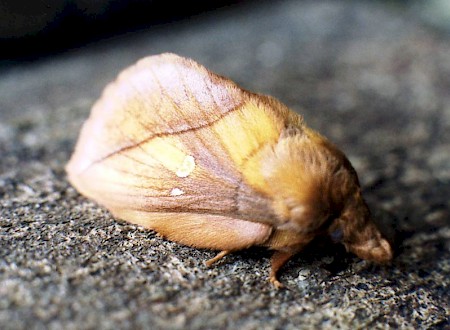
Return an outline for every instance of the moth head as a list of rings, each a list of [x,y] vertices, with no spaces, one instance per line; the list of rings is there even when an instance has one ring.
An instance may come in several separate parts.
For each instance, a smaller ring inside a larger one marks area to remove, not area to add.
[[[345,207],[340,215],[329,228],[330,233],[338,231],[341,232],[342,239],[341,239],[347,250],[355,254],[360,258],[382,264],[390,262],[393,256],[393,252],[390,244],[383,236],[372,219],[370,212],[358,188],[354,194],[347,199]]]

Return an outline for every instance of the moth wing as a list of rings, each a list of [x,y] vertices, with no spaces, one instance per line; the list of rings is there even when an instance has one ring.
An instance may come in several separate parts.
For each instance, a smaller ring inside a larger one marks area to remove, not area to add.
[[[269,184],[262,177],[259,167],[261,150],[277,142],[281,132],[287,124],[286,120],[298,123],[298,118],[275,100],[246,92],[227,79],[214,74],[193,61],[170,54],[147,57],[121,73],[116,81],[107,87],[99,101],[94,105],[90,117],[83,127],[73,155],[67,167],[70,181],[81,193],[105,206],[117,216],[125,220],[136,222],[130,215],[134,212],[145,212],[149,228],[151,217],[159,218],[163,213],[185,213],[197,215],[215,215],[275,225],[278,221],[272,210],[270,197],[267,193]],[[174,217],[166,217],[167,221],[173,221]]]
[[[230,251],[240,250],[255,245],[261,245],[268,239],[272,232],[272,228],[270,225],[238,219],[226,216],[206,214],[199,215],[192,213],[173,213],[169,212],[157,213],[152,213],[144,211],[121,210],[125,213],[119,215],[119,217],[124,218],[131,222],[154,230],[167,239],[198,248],[205,248]]]

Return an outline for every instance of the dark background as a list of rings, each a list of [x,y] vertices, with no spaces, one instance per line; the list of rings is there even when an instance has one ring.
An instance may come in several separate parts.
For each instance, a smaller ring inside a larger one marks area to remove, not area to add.
[[[137,0],[100,0],[96,1],[78,0],[41,0],[37,1],[15,0],[3,0],[0,4],[0,36],[3,58],[28,58],[60,51],[69,48],[84,46],[99,39],[110,37],[115,35],[148,28],[154,25],[168,23],[226,6],[245,2],[243,1],[218,0],[214,1],[192,1],[181,7],[179,1]]]
[[[191,2],[187,13],[172,1],[0,1],[0,329],[108,329],[115,328],[198,329],[224,328],[233,329],[332,329],[383,328],[448,329],[450,312],[450,46],[447,1],[277,1]],[[365,197],[382,230],[392,239],[396,254],[392,265],[381,267],[369,264],[345,252],[341,245],[326,241],[316,242],[286,265],[280,276],[289,289],[278,291],[268,284],[270,251],[252,249],[230,255],[214,267],[207,269],[202,262],[213,256],[215,252],[189,248],[163,240],[150,231],[115,220],[107,211],[79,195],[68,183],[64,167],[71,154],[81,126],[102,90],[121,70],[143,57],[169,51],[190,57],[252,91],[271,94],[305,117],[307,124],[325,135],[346,153],[359,174]]]
[[[72,48],[85,46],[98,40],[134,31],[149,29],[153,26],[192,18],[205,13],[214,14],[214,10],[229,7],[239,10],[239,6],[260,5],[267,1],[238,0],[192,1],[182,6],[178,1],[164,0],[99,0],[95,1],[79,0],[40,0],[36,1],[16,0],[1,0],[0,5],[0,37],[1,59],[28,59],[50,54]],[[450,10],[446,0],[420,1],[396,0],[398,1],[379,1],[394,10],[400,10],[409,12],[436,30],[446,33],[450,33]]]

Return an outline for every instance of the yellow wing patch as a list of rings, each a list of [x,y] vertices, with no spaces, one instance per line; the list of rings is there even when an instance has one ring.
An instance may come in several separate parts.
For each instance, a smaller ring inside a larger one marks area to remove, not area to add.
[[[260,165],[261,151],[266,147],[276,143],[278,141],[282,127],[282,122],[279,120],[274,120],[274,116],[273,112],[267,111],[260,105],[256,104],[252,100],[248,100],[241,108],[227,115],[213,125],[212,128],[221,138],[221,143],[227,151],[235,165],[243,175],[246,181],[253,187],[261,191],[267,191],[265,182],[260,170]]]
[[[170,136],[155,138],[142,145],[142,148],[145,153],[153,159],[161,163],[164,167],[172,172],[177,176],[181,178],[186,177],[195,169],[195,158],[183,151],[183,146],[178,140],[177,136],[170,135]]]

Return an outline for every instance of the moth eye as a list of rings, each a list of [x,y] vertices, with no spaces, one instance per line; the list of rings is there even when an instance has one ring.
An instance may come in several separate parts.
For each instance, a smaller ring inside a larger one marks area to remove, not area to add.
[[[343,233],[342,229],[338,229],[334,231],[329,235],[334,243],[337,243],[342,242],[343,238]]]

